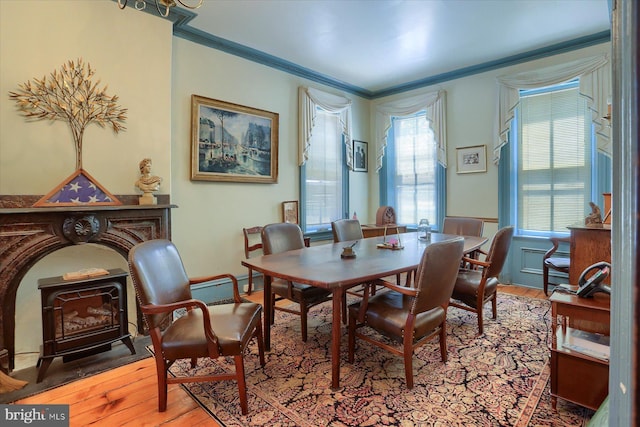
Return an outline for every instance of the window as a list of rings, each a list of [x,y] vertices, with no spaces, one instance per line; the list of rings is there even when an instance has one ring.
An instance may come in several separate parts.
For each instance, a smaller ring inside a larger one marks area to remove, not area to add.
[[[518,235],[543,236],[567,232],[567,226],[583,221],[590,201],[597,200],[597,185],[592,185],[596,177],[594,140],[590,116],[585,99],[579,93],[578,80],[566,84],[545,88],[520,92],[520,100],[511,136],[516,140],[511,149],[513,168],[511,182],[511,216],[517,227]]]
[[[416,225],[422,217],[428,219],[432,226],[440,223],[441,216],[440,212],[444,212],[444,207],[438,201],[444,191],[444,168],[437,163],[437,146],[434,135],[423,111],[415,116],[399,117],[392,117],[392,124],[387,137],[387,144],[383,167],[381,171],[381,186],[382,191],[381,200],[382,204],[393,206],[396,212],[396,219],[399,224]]]
[[[302,216],[301,225],[304,233],[319,233],[331,231],[331,222],[338,219],[344,218],[348,211],[346,196],[348,192],[346,178],[348,174],[344,160],[345,148],[343,141],[343,133],[339,114],[328,112],[317,106],[317,111],[310,143],[309,157],[301,171],[302,187]]]

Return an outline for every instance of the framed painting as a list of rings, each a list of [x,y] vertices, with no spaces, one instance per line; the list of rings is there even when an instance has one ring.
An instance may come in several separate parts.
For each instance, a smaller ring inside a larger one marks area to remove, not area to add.
[[[474,146],[457,148],[457,174],[468,173],[486,172],[486,145]]]
[[[367,143],[363,141],[353,140],[353,170],[357,172],[367,172],[368,170],[367,166],[368,162],[368,154]]]
[[[272,112],[203,97],[192,94],[191,129],[191,180],[263,183],[277,183],[278,167],[278,150],[279,114]]]
[[[292,223],[299,224],[298,211],[298,201],[286,201],[282,203],[282,210],[283,222],[288,223]]]

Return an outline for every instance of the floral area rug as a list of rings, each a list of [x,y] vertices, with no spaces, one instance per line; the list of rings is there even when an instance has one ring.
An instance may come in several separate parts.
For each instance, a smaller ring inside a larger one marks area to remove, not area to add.
[[[406,389],[402,358],[362,341],[357,341],[354,365],[347,362],[347,331],[343,328],[340,390],[331,391],[330,337],[331,333],[331,302],[310,310],[308,342],[301,341],[299,316],[277,312],[271,338],[272,350],[266,354],[267,362],[264,368],[259,365],[256,346],[253,342],[245,359],[250,413],[244,417],[240,412],[237,385],[234,381],[184,384],[184,389],[221,424],[229,427],[261,425],[282,426],[584,426],[594,412],[558,399],[557,411],[552,409],[549,393],[548,348],[550,320],[548,301],[504,295],[498,295],[498,320],[490,318],[490,305],[485,312],[485,335],[476,337],[477,322],[473,313],[451,307],[448,314],[448,363],[441,363],[438,341],[433,339],[414,353],[414,389]],[[171,369],[174,374],[202,374],[213,371],[234,371],[232,359],[212,361],[204,358],[193,371],[188,361],[177,361]]]

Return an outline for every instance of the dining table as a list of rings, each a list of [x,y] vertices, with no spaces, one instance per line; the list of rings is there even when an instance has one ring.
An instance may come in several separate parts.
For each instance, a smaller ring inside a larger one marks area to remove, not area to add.
[[[309,247],[242,260],[242,265],[262,273],[264,278],[264,342],[266,350],[270,351],[272,307],[270,303],[271,283],[274,278],[305,284],[332,291],[332,343],[331,347],[332,389],[338,389],[340,378],[340,355],[342,302],[346,290],[354,286],[386,277],[413,271],[417,268],[425,248],[431,244],[461,237],[457,235],[435,233],[431,233],[429,238],[423,238],[414,232],[393,235],[397,243],[395,247],[389,245],[389,236],[379,236],[344,242],[313,245]],[[464,236],[464,253],[469,253],[480,248],[488,239],[484,237]],[[343,249],[351,245],[355,256],[343,257]]]

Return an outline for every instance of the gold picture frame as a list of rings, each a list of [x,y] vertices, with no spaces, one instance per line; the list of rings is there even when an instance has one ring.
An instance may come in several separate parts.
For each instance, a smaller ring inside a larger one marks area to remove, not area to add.
[[[191,111],[191,180],[263,183],[277,183],[278,171],[278,151],[279,117],[277,113],[208,98],[192,94]]]
[[[282,214],[283,222],[290,223],[299,224],[298,207],[298,201],[283,201],[282,204]]]
[[[478,146],[461,147],[456,149],[457,167],[457,174],[486,172],[487,168],[486,161],[486,145],[476,145]]]

